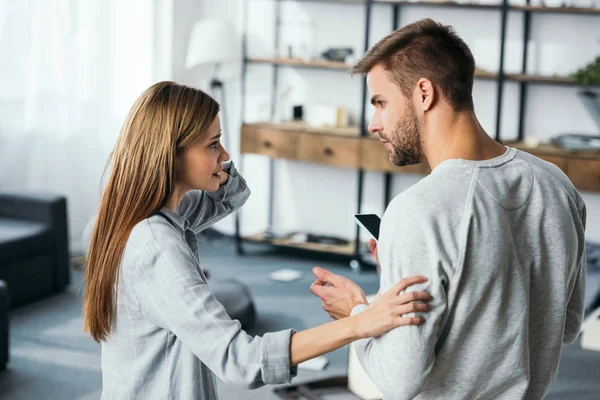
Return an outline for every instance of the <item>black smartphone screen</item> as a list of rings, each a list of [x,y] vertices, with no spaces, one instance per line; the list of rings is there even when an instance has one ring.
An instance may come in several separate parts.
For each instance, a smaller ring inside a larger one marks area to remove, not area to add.
[[[373,237],[377,240],[379,239],[379,234],[381,218],[375,214],[356,214],[355,217],[358,223],[370,232]]]

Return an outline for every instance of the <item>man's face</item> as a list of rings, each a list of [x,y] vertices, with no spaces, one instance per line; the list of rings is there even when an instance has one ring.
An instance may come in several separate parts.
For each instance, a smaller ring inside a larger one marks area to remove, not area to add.
[[[390,161],[393,165],[400,166],[417,164],[425,160],[421,141],[422,123],[416,113],[411,99],[404,96],[396,84],[389,78],[388,74],[381,65],[375,65],[367,75],[367,84],[371,97],[371,102],[376,109],[369,127],[369,132],[377,134],[382,142],[390,153]]]

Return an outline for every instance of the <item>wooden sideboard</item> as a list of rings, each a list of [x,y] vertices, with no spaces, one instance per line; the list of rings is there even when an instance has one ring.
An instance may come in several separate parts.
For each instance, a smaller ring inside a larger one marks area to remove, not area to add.
[[[283,124],[255,123],[243,125],[241,131],[241,152],[259,154],[278,159],[287,159],[348,168],[395,173],[429,174],[429,167],[425,164],[402,167],[395,167],[389,161],[387,151],[375,137],[360,137],[356,128],[333,129],[320,129],[310,128],[300,124],[289,123]],[[600,152],[581,152],[567,151],[557,147],[545,144],[530,148],[519,142],[506,142],[506,144],[531,153],[558,166],[566,173],[577,188],[582,191],[600,192]]]

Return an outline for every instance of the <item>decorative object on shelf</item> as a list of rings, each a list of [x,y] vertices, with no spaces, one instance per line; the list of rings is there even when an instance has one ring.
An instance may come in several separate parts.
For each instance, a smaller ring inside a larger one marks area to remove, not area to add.
[[[301,105],[295,105],[297,106],[293,106],[293,120],[296,121],[303,121],[303,106]]]
[[[598,133],[600,136],[600,92],[584,89],[577,92],[578,96],[586,108],[586,109],[594,121],[598,129]]]
[[[221,124],[224,135],[224,146],[228,147],[227,137],[233,133],[227,131],[227,124],[225,92],[224,82],[225,78],[221,72],[222,66],[227,63],[234,63],[240,60],[240,43],[236,30],[231,24],[226,21],[218,20],[200,20],[193,27],[188,46],[185,64],[186,68],[190,69],[197,66],[208,66],[213,68],[212,77],[209,83],[211,94],[217,98],[221,105]],[[221,92],[219,96],[214,95],[217,91]]]
[[[351,48],[330,48],[322,53],[322,57],[328,61],[345,62],[350,55],[351,57],[354,53],[354,50]]]
[[[304,120],[309,126],[316,127],[325,127],[344,128],[349,126],[349,118],[348,113],[344,108],[331,105],[309,105],[305,107]]]
[[[305,62],[310,62],[314,57],[314,24],[310,20],[300,21],[291,21],[285,20],[280,23],[281,35],[280,47],[278,50],[278,55],[289,58],[297,58],[301,59]]]
[[[292,243],[317,243],[323,245],[327,245],[336,246],[345,245],[349,244],[349,241],[345,239],[333,236],[325,235],[321,235],[304,232],[297,232],[283,236],[280,238],[288,239]]]
[[[596,136],[573,134],[563,134],[552,138],[551,143],[557,146],[567,150],[580,151],[600,151],[600,136]]]
[[[600,95],[594,91],[588,90],[580,90],[577,94],[579,98],[585,106],[588,112],[597,126],[598,131],[596,136],[581,134],[562,134],[552,139],[551,143],[566,150],[581,151],[600,151]]]
[[[600,55],[596,59],[585,66],[579,69],[574,73],[571,76],[575,81],[583,85],[600,84]]]

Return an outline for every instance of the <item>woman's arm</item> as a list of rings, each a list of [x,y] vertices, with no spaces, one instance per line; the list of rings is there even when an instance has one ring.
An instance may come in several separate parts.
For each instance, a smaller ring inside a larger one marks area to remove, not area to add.
[[[431,301],[430,295],[424,292],[414,292],[400,295],[399,293],[413,284],[427,282],[427,277],[415,277],[414,278],[401,280],[374,303],[368,306],[363,313],[348,317],[313,328],[292,334],[290,345],[290,366],[295,366],[302,362],[332,351],[344,346],[358,339],[374,337],[385,333],[394,328],[405,325],[421,325],[424,321],[423,317],[409,318],[402,317],[403,314],[419,311],[424,312],[431,310],[429,305],[419,301]]]
[[[289,383],[296,373],[294,366],[303,361],[336,349],[354,340],[378,334],[408,322],[399,315],[415,310],[407,305],[399,306],[405,299],[401,296],[388,296],[368,307],[359,315],[297,333],[292,330],[265,333],[261,336],[252,337],[242,330],[240,322],[230,318],[223,307],[215,298],[200,271],[199,261],[180,237],[165,237],[146,244],[140,252],[138,262],[129,270],[123,270],[123,287],[131,287],[136,304],[146,319],[155,325],[173,333],[181,341],[224,382],[255,388],[267,384]]]
[[[186,193],[183,198],[177,209],[177,214],[183,216],[189,221],[191,229],[196,233],[198,233],[217,222],[241,207],[247,200],[250,195],[250,190],[242,176],[237,171],[232,162],[223,169],[227,175],[224,174],[222,183],[219,189],[214,192],[209,192],[197,190],[193,190]]]

